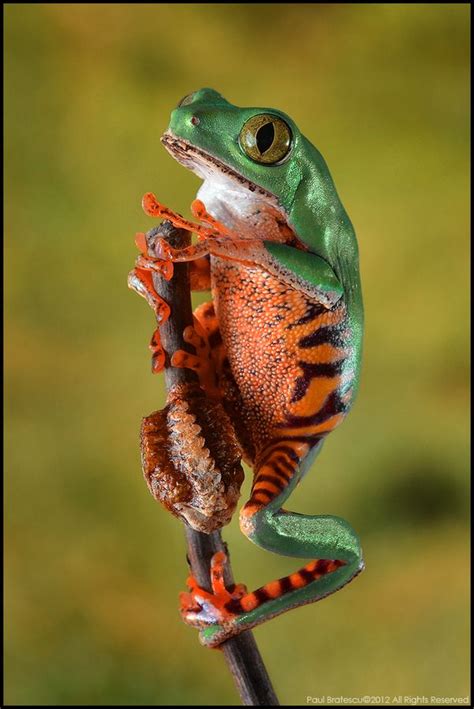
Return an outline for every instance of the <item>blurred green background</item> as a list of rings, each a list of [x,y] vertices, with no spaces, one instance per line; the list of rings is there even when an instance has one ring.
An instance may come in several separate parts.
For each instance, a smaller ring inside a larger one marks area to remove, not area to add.
[[[151,498],[141,476],[138,443],[140,418],[164,404],[162,377],[151,377],[148,348],[154,317],[144,301],[126,288],[126,277],[135,260],[134,234],[155,224],[141,210],[141,195],[152,189],[164,203],[186,214],[200,181],[171,159],[158,142],[170,112],[182,95],[209,85],[238,105],[275,106],[289,113],[323,153],[358,234],[367,319],[363,380],[358,400],[345,425],[332,434],[314,470],[293,495],[290,508],[303,512],[338,514],[350,520],[362,539],[368,569],[350,587],[323,602],[291,612],[257,629],[255,634],[282,703],[305,704],[307,696],[466,696],[468,692],[467,568],[468,370],[468,95],[469,5],[297,5],[118,5],[5,5],[6,178],[6,704],[189,705],[239,703],[221,653],[200,649],[195,633],[179,620],[176,595],[184,588],[186,569],[182,527]],[[226,531],[237,579],[253,587],[294,570],[295,561],[264,552],[246,541],[235,520]]]

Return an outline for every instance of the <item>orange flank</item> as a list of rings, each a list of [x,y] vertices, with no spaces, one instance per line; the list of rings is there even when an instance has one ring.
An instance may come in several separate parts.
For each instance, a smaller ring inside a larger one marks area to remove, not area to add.
[[[320,410],[330,394],[336,390],[341,380],[340,376],[322,377],[315,378],[311,381],[305,394],[300,400],[290,404],[289,407],[291,414],[295,416],[304,415],[309,412],[315,413]]]
[[[329,363],[337,361],[347,357],[348,353],[345,349],[326,343],[320,344],[310,348],[305,348],[302,360],[306,361],[309,363]]]
[[[300,339],[310,335],[323,327],[332,327],[341,324],[345,318],[346,312],[344,306],[337,305],[333,310],[326,310],[304,324],[295,326],[295,338]]]

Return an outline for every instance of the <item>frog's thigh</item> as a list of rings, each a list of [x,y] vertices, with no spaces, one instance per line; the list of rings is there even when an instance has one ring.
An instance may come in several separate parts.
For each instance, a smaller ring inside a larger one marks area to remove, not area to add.
[[[240,519],[241,529],[254,543],[270,551],[285,555],[306,558],[339,560],[358,568],[361,561],[361,554],[358,539],[349,525],[342,519],[331,516],[313,516],[295,513],[283,510],[282,506],[322,445],[323,439],[311,449],[309,444],[290,440],[280,440],[267,448],[263,455],[259,456],[250,499],[242,509]]]
[[[261,536],[263,518],[261,513],[265,510],[272,511],[279,508],[291,493],[298,481],[301,463],[303,459],[309,450],[309,444],[285,439],[269,444],[257,457],[250,499],[242,509],[240,515],[240,523],[241,529],[253,542],[270,550],[265,530]],[[279,549],[270,549],[276,551]]]

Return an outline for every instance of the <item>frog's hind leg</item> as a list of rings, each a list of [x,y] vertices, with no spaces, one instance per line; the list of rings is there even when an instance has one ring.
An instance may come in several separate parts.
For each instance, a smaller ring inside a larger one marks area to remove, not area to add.
[[[257,465],[257,469],[250,499],[241,512],[241,528],[251,541],[268,550],[283,555],[311,559],[308,564],[291,575],[265,585],[253,595],[241,599],[241,611],[236,622],[240,626],[251,627],[294,607],[318,600],[336,591],[350,581],[363,567],[362,555],[358,539],[354,531],[343,519],[332,516],[315,516],[294,513],[281,508],[284,503],[322,446],[324,438],[320,438],[310,447],[308,443],[291,440],[282,440],[267,448]],[[234,610],[238,611],[237,602],[233,603]]]
[[[218,320],[212,300],[197,307],[193,315],[193,325],[185,328],[182,338],[196,349],[196,354],[191,354],[183,350],[179,350],[174,353],[171,360],[172,366],[188,368],[196,372],[201,386],[206,392],[209,397],[218,399],[222,397],[222,391],[219,385],[225,358],[225,350],[219,328]]]
[[[357,535],[344,520],[331,516],[313,516],[285,511],[281,506],[291,493],[304,471],[305,465],[311,462],[322,444],[322,440],[311,448],[307,443],[290,440],[282,440],[270,446],[257,462],[251,497],[241,512],[241,528],[251,541],[266,549],[282,555],[311,559],[308,564],[288,576],[270,582],[255,591],[236,598],[228,599],[222,607],[222,597],[217,597],[215,607],[207,597],[205,607],[206,619],[204,623],[194,607],[191,623],[201,627],[201,640],[205,645],[216,646],[234,634],[250,628],[292,608],[318,600],[334,592],[349,582],[363,567],[362,555]]]

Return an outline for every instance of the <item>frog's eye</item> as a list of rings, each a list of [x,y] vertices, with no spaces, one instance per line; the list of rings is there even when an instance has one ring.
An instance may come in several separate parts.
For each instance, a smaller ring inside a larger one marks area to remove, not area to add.
[[[188,94],[182,98],[179,102],[177,106],[178,108],[184,106],[186,106],[192,103],[194,98],[195,92],[191,92],[193,93]]]
[[[277,116],[270,114],[260,114],[254,116],[247,121],[242,128],[239,139],[241,147],[248,156],[256,162],[266,164],[273,164],[281,162],[289,153],[291,145],[291,132],[287,123]]]

